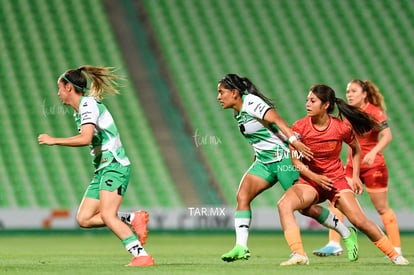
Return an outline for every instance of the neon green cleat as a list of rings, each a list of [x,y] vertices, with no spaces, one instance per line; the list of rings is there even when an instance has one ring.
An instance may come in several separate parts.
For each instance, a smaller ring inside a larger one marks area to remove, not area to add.
[[[358,259],[359,255],[357,237],[357,233],[355,228],[351,227],[349,227],[351,234],[349,237],[343,239],[348,252],[348,257],[351,262],[359,260]]]
[[[229,252],[222,255],[221,258],[224,261],[228,262],[232,262],[238,260],[247,260],[251,255],[251,254],[248,248],[244,246],[237,244],[236,245],[230,252]]]

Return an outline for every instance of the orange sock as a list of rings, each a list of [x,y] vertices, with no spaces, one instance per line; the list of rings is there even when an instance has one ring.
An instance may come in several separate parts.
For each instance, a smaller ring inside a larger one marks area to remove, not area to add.
[[[401,243],[399,229],[397,221],[395,214],[392,209],[388,209],[390,210],[380,216],[383,222],[386,231],[390,240],[394,247],[401,247]]]
[[[391,260],[394,259],[395,256],[399,256],[400,254],[397,253],[394,248],[391,242],[386,235],[382,235],[384,236],[379,240],[373,243],[377,246],[377,247],[385,253]]]
[[[301,239],[299,226],[292,226],[294,227],[290,227],[284,231],[285,238],[292,252],[305,256],[307,255],[304,251],[303,244]]]
[[[334,230],[330,229],[329,232],[329,240],[332,241],[339,243],[340,243],[341,238],[340,234],[339,234]],[[331,212],[335,214],[336,217],[342,222],[344,221],[344,217],[343,213],[336,208],[334,207],[330,204],[328,208]]]

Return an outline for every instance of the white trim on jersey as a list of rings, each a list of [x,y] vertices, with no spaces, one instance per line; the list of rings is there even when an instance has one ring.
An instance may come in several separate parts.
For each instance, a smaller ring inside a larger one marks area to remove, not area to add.
[[[242,110],[246,112],[251,116],[255,118],[263,119],[267,111],[271,108],[264,100],[257,96],[252,94],[248,94],[245,98],[243,103]]]

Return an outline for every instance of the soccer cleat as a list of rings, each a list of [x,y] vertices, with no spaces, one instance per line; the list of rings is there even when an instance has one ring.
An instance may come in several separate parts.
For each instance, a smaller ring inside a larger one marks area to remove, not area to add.
[[[282,266],[295,265],[309,265],[309,258],[306,256],[301,255],[296,253],[292,253],[289,260],[286,261],[281,263],[280,265]]]
[[[228,262],[232,262],[238,260],[248,260],[248,259],[251,255],[251,254],[248,248],[244,246],[237,244],[236,245],[230,252],[229,252],[222,255],[221,258],[224,261]]]
[[[150,266],[154,265],[154,261],[150,254],[146,255],[148,256],[143,256],[133,257],[130,263],[127,265],[125,266]]]
[[[358,260],[359,256],[359,252],[357,238],[357,233],[355,228],[351,227],[349,227],[350,233],[352,233],[348,237],[343,239],[348,253],[348,257],[351,262],[356,261]]]
[[[322,248],[313,251],[313,254],[320,257],[334,256],[338,256],[342,255],[343,251],[343,250],[339,245],[339,247],[328,245],[327,245]]]
[[[401,265],[408,265],[409,263],[409,261],[402,256],[400,254],[399,256],[395,256],[392,261],[394,263],[392,264]]]
[[[139,241],[140,241],[141,245],[144,245],[147,238],[147,232],[148,234],[147,226],[149,214],[145,211],[136,211],[138,212],[134,212],[134,218],[131,223],[133,230],[137,233]]]

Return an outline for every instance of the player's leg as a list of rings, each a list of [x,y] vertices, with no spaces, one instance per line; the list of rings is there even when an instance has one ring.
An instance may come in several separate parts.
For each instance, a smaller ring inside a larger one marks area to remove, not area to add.
[[[397,252],[401,255],[401,245],[400,234],[397,219],[393,210],[389,207],[388,198],[388,173],[387,166],[382,166],[371,169],[366,173],[365,172],[363,180],[366,185],[366,189],[374,206],[381,218],[388,236]]]
[[[388,192],[386,191],[384,192],[368,192],[369,195],[373,204],[380,216],[383,222],[386,231],[388,236],[397,252],[401,255],[401,245],[400,234],[397,219],[393,210],[389,208],[388,201]]]
[[[350,236],[350,232],[346,226],[340,221],[336,217],[333,213],[326,209],[318,205],[313,205],[309,208],[298,211],[307,216],[313,218],[326,227],[334,229],[341,233],[341,237],[338,233],[337,235],[340,237],[346,238]],[[275,164],[272,170],[277,174],[277,178],[279,182],[285,191],[298,181],[299,177],[299,173],[292,164],[290,159],[286,158]],[[337,254],[342,253],[342,248],[340,248],[340,251],[335,251]]]
[[[408,261],[402,257],[399,253],[395,251],[392,244],[385,234],[382,232],[378,226],[367,218],[363,212],[353,192],[344,192],[339,195],[335,205],[339,210],[343,212],[350,222],[359,230],[368,236],[373,243],[381,250],[396,264],[407,265]]]
[[[265,178],[269,175],[268,174],[263,164],[259,162],[255,162],[243,177],[239,186],[236,198],[237,198],[237,206],[235,216],[236,246],[230,251],[222,255],[222,260],[225,261],[230,262],[241,259],[248,259],[251,255],[247,245],[251,220],[251,209],[250,204],[253,199],[262,192],[272,186]]]
[[[314,218],[316,220],[322,225],[328,228],[344,239],[344,241],[347,245],[348,250],[351,248],[356,248],[356,251],[353,256],[349,258],[351,262],[357,260],[358,253],[357,252],[357,237],[354,229],[348,228],[329,210],[318,205],[312,205],[310,208],[299,211],[304,215]],[[318,256],[338,256],[342,254],[343,250],[339,242],[337,244],[333,245],[330,243],[326,246],[318,250],[313,251],[314,254]]]
[[[286,191],[278,203],[278,209],[282,227],[284,231],[285,238],[292,252],[291,257],[288,261],[282,262],[281,265],[286,265],[309,264],[309,260],[304,250],[300,234],[300,230],[294,215],[294,211],[308,208],[317,201],[318,194],[314,188],[310,186],[302,184],[295,184]]]
[[[120,186],[119,188],[113,191],[103,190],[100,191],[100,200],[101,202],[100,207],[100,211],[102,219],[105,223],[114,233],[122,242],[128,252],[130,252],[134,257],[130,264],[131,265],[137,265],[141,266],[146,265],[153,265],[154,263],[152,258],[145,250],[142,245],[137,238],[133,233],[129,226],[120,220],[117,215],[117,212],[122,202],[123,198],[119,191]]]
[[[100,200],[98,199],[88,197],[84,197],[82,201],[78,210],[77,217],[77,221],[80,227],[87,228],[101,227],[105,226],[105,224],[101,217],[100,212]]]
[[[77,221],[80,226],[84,228],[102,227],[106,225],[105,224],[100,215],[100,204],[99,183],[102,171],[98,171],[95,175],[87,189],[85,193],[77,213]]]
[[[154,262],[151,256],[146,252],[141,243],[132,231],[128,225],[121,221],[117,214],[125,193],[129,181],[130,173],[130,166],[123,166],[118,163],[112,163],[103,171],[100,181],[100,214],[103,221],[118,237],[122,242],[125,247],[134,257],[129,265],[134,266],[153,265]]]
[[[340,233],[339,233],[328,224],[326,224],[327,227],[330,228],[329,233],[329,240],[328,244],[321,248],[313,251],[313,254],[317,256],[323,257],[328,256],[340,256],[343,252],[343,250],[340,243],[341,235]],[[342,214],[338,209],[333,206],[331,202],[328,201],[328,209],[335,217],[335,219],[328,219],[328,221],[339,221],[336,223],[344,225],[343,224],[344,218],[343,212]],[[349,230],[344,234],[346,235],[350,234]],[[343,234],[342,237],[344,237]]]

